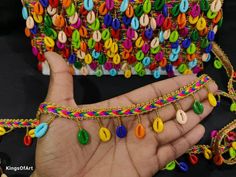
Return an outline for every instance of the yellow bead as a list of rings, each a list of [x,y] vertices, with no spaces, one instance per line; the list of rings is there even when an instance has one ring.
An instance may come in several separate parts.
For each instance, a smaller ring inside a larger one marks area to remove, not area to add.
[[[198,22],[199,18],[199,16],[198,16],[194,18],[190,15],[189,18],[189,23],[192,24],[196,24]]]
[[[33,14],[33,18],[35,21],[35,22],[40,24],[41,22],[42,24],[43,19],[42,15],[38,15],[34,13]]]
[[[210,160],[212,157],[212,151],[207,148],[205,148],[204,151],[204,157],[208,160]]]
[[[232,146],[236,151],[236,142],[234,142],[233,141]]]
[[[113,42],[111,46],[111,50],[110,48],[111,52],[116,53],[118,52],[118,46],[116,42]]]
[[[111,134],[110,130],[104,127],[101,127],[99,130],[99,136],[101,140],[101,141],[106,142],[110,140],[111,138]]]
[[[51,48],[55,46],[55,43],[53,39],[47,36],[44,38],[44,42],[47,47],[51,47]]]
[[[92,56],[90,54],[86,54],[84,60],[86,64],[91,64],[92,60]]]
[[[197,23],[196,28],[200,31],[204,30],[205,29],[207,24],[205,18],[204,17],[200,17]]]
[[[132,74],[131,69],[130,71],[129,69],[125,71],[124,74],[125,78],[130,78]]]
[[[140,37],[136,40],[135,44],[137,48],[141,48],[144,44],[144,39],[143,41],[142,37]]]
[[[208,93],[208,100],[211,106],[215,107],[216,105],[217,107],[217,102],[215,97],[212,93]]]
[[[188,69],[186,69],[183,73],[184,75],[188,75],[192,74],[192,70]]]
[[[109,39],[105,41],[104,46],[106,49],[110,49],[112,44],[112,39],[110,37]]]
[[[119,64],[121,60],[120,55],[119,54],[115,54],[113,58],[113,63],[115,64]]]
[[[109,58],[113,58],[115,54],[116,53],[114,53],[110,50],[107,51],[107,55]]]
[[[28,134],[30,134],[28,135],[32,138],[35,138],[35,132],[34,134],[35,130],[36,129],[31,129]]]
[[[161,118],[157,117],[157,119],[156,117],[153,123],[153,129],[156,133],[160,133],[163,132],[164,128],[164,126],[163,122]]]
[[[5,128],[4,127],[0,127],[0,136],[3,136],[6,132]]]

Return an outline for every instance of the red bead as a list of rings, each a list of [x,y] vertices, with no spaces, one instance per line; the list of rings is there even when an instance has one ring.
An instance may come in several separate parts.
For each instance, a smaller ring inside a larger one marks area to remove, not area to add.
[[[37,66],[38,71],[40,71],[41,73],[42,69],[42,63],[40,61]]]
[[[96,43],[94,49],[95,47],[96,52],[101,52],[103,47],[104,46],[100,43],[98,42]]]
[[[223,157],[220,155],[218,154],[214,156],[213,160],[216,165],[219,166],[223,164]]]
[[[30,146],[32,143],[32,139],[29,135],[25,135],[24,138],[24,142],[25,146]]]
[[[45,56],[42,54],[38,53],[37,57],[38,61],[43,62],[46,60]]]
[[[166,30],[170,29],[172,26],[172,22],[170,18],[169,17],[165,19],[163,25],[163,29]]]
[[[57,8],[59,3],[59,0],[49,0],[49,3],[52,8]]]
[[[84,7],[83,5],[82,5],[79,10],[79,13],[85,16],[89,13],[88,12]]]
[[[183,58],[178,58],[178,60],[173,63],[173,66],[178,66],[183,62]]]
[[[120,38],[120,30],[121,29],[117,30],[112,29],[111,32],[112,37],[119,40]]]
[[[127,60],[128,63],[131,64],[135,63],[137,61],[135,57],[132,55],[130,55],[130,56]]]
[[[63,58],[67,58],[65,59],[69,58],[70,54],[70,49],[69,48],[65,48],[64,50],[63,48],[62,54]]]
[[[156,69],[157,67],[157,63],[151,63],[149,67],[150,70],[152,71]]]
[[[66,26],[68,27],[65,27],[64,31],[67,37],[71,37],[73,32],[71,28],[72,27]]]
[[[192,165],[196,165],[197,164],[199,160],[197,156],[193,154],[192,154],[190,155],[189,156],[189,160]]]

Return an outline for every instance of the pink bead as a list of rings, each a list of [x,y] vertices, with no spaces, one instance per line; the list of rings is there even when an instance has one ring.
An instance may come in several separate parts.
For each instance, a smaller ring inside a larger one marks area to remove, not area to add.
[[[211,130],[211,138],[213,138],[217,136],[218,132],[217,130],[213,130],[212,132]]]
[[[89,65],[91,69],[95,71],[97,69],[98,65],[96,61],[94,61]]]
[[[155,55],[155,60],[158,62],[162,60],[164,56],[163,52],[162,51],[160,52]]]
[[[58,41],[57,40],[56,44],[59,49],[64,49],[65,48],[65,44],[63,44]]]
[[[135,36],[135,32],[132,28],[128,28],[126,34],[129,39],[133,39]]]
[[[32,51],[33,55],[37,56],[38,54],[38,49],[36,47],[32,47]]]
[[[112,63],[108,62],[107,61],[104,65],[104,67],[107,71],[108,70],[112,69]]]
[[[144,44],[142,47],[142,51],[145,55],[146,54],[148,53],[150,48],[148,44]]]

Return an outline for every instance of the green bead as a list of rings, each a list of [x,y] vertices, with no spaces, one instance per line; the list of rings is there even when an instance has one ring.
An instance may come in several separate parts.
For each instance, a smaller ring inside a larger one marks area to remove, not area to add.
[[[171,10],[171,14],[175,17],[177,17],[178,16],[180,11],[179,8],[180,4],[175,4],[173,8]]]
[[[215,59],[214,63],[214,67],[217,69],[221,69],[222,67],[222,62],[220,61],[221,60]]]
[[[75,68],[80,69],[82,68],[82,63],[80,61],[76,61],[74,64]]]
[[[199,115],[200,114],[202,114],[204,110],[204,106],[197,100],[195,100],[193,105],[193,109],[195,113]]]
[[[235,151],[233,147],[230,147],[229,152],[231,158],[235,158],[236,156],[236,149]]]
[[[221,28],[223,23],[223,16],[220,21],[218,23],[218,28]]]
[[[89,140],[89,136],[88,132],[84,129],[80,129],[77,136],[78,140],[80,144],[84,145],[88,144]]]
[[[151,54],[157,54],[160,50],[161,49],[160,44],[159,46],[155,48],[151,48]]]
[[[179,34],[177,30],[176,30],[172,32],[169,38],[170,42],[174,43],[175,42],[178,40],[179,36]]]
[[[191,43],[189,47],[187,49],[187,53],[191,55],[195,53],[196,51],[196,45],[193,43]]]
[[[135,55],[137,60],[139,61],[143,60],[144,56],[144,52],[143,54],[142,50],[140,50],[135,54],[137,55]]]
[[[182,73],[188,68],[186,64],[182,64],[177,68],[179,69],[177,69],[179,73]]]
[[[73,31],[72,36],[72,41],[76,42],[80,40],[80,34],[78,30],[77,29]]]
[[[134,11],[135,15],[135,16],[140,17],[141,17],[144,12],[143,9],[142,5],[141,4],[137,6]]]
[[[97,69],[95,73],[97,77],[101,77],[103,75],[103,71],[101,69]]]
[[[217,15],[219,13],[215,12],[212,12],[210,8],[207,13],[207,17],[210,19],[214,19]]]
[[[107,60],[106,56],[102,53],[102,55],[101,53],[98,59],[98,63],[101,65],[105,64],[105,63]]]
[[[203,49],[207,47],[209,44],[209,42],[207,38],[205,38],[201,40],[201,48],[203,48]]]
[[[151,1],[149,0],[145,0],[143,6],[143,10],[147,15],[151,10],[152,6],[151,5]]]
[[[142,70],[138,72],[138,74],[141,78],[142,77],[146,74],[146,72],[143,68]]]
[[[154,5],[154,10],[159,11],[161,11],[163,9],[165,2],[165,0],[155,0]]]
[[[200,5],[202,11],[204,11],[204,12],[209,10],[210,6],[208,0],[201,0]]]
[[[52,26],[52,20],[50,16],[49,15],[45,15],[44,20],[44,22],[45,26],[50,27]]]
[[[93,29],[95,31],[99,29],[100,29],[100,22],[98,18],[96,18],[94,22],[90,25],[89,24],[89,28]]]
[[[58,35],[57,36],[57,32],[53,29],[51,29],[52,33],[50,36],[52,39],[56,40]]]
[[[230,107],[230,111],[233,112],[235,112],[236,110],[236,102],[233,102]]]
[[[192,32],[191,37],[193,41],[197,41],[199,38],[199,34],[197,30],[196,29]]]
[[[54,34],[53,33],[52,29],[46,26],[43,28],[44,35],[45,34],[46,36],[50,36]]]
[[[93,49],[96,43],[93,38],[90,38],[88,41],[88,45],[89,49]]]
[[[71,44],[75,49],[79,49],[80,47],[80,41],[72,41]]]
[[[74,15],[76,11],[76,9],[74,3],[71,3],[70,8],[69,6],[66,10],[67,15],[70,17]]]
[[[169,171],[171,171],[175,169],[176,165],[175,161],[172,161],[166,165],[165,169]]]

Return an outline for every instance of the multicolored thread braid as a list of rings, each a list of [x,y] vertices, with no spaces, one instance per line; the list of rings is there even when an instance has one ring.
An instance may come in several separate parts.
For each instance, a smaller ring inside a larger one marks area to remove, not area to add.
[[[25,127],[31,128],[35,128],[38,124],[39,126],[39,120],[35,119],[0,119],[0,127],[11,128],[27,128]]]
[[[41,113],[46,114],[52,114],[61,117],[72,119],[76,118],[80,120],[88,119],[101,118],[99,117],[105,118],[122,117],[126,117],[134,115],[143,114],[154,110],[175,102],[193,94],[205,86],[208,82],[212,80],[209,76],[205,75],[203,75],[195,81],[193,83],[186,86],[167,95],[150,101],[146,103],[143,103],[129,107],[125,108],[112,108],[106,109],[108,108],[96,110],[95,109],[90,111],[81,109],[82,110],[75,110],[66,108],[62,106],[55,105],[50,103],[42,103],[39,107],[38,117]]]

